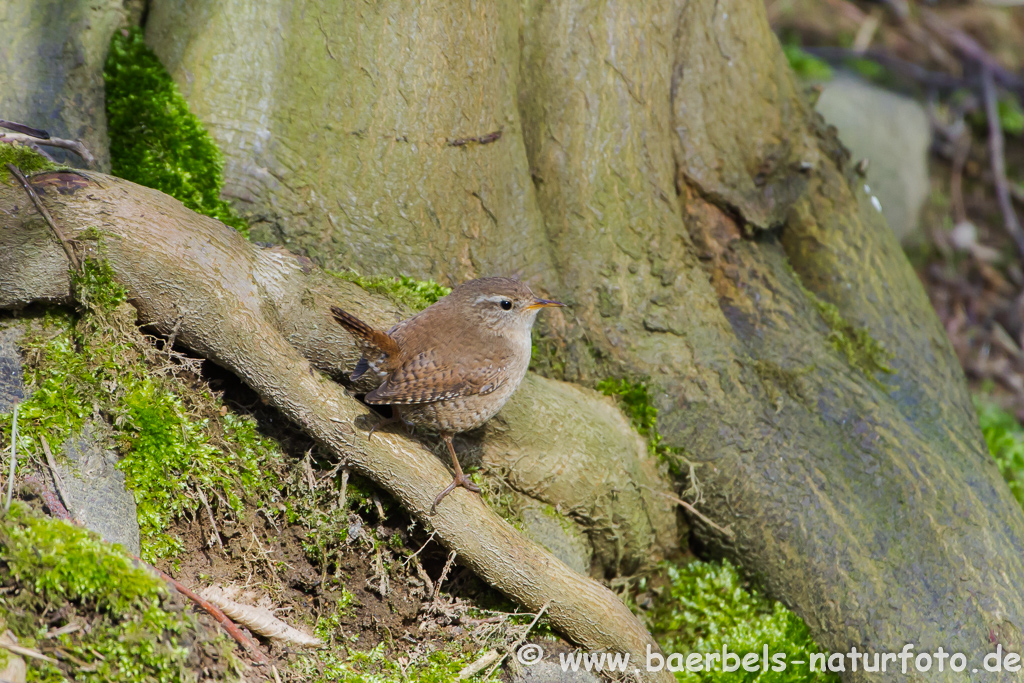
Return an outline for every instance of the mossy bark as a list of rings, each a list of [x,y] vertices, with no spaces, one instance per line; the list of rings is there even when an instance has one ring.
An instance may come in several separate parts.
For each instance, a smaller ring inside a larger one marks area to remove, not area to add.
[[[978,661],[994,644],[1020,649],[1024,614],[1024,518],[984,449],[961,372],[919,283],[847,163],[845,150],[820,126],[803,100],[765,19],[764,5],[753,0],[701,0],[623,5],[607,2],[498,3],[453,1],[423,7],[397,3],[335,7],[312,1],[268,4],[252,10],[221,3],[154,0],[146,35],[228,156],[227,191],[258,220],[253,234],[280,241],[331,267],[351,266],[366,274],[405,273],[454,283],[472,276],[518,272],[572,308],[546,325],[567,377],[587,384],[607,374],[649,378],[665,440],[696,464],[710,517],[735,530],[733,542],[698,524],[701,542],[734,558],[809,622],[817,642],[831,651],[945,647]],[[806,290],[835,307],[840,317],[890,350],[892,375],[852,365]],[[453,140],[499,131],[500,140],[451,146]],[[927,677],[977,678],[968,672]]]

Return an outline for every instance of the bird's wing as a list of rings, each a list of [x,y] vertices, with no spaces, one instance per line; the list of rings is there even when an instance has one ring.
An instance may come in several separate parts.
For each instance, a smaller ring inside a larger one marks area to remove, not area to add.
[[[442,355],[433,350],[421,353],[409,360],[391,374],[383,384],[365,397],[367,404],[411,404],[428,403],[463,396],[491,393],[502,385],[508,377],[507,368],[490,363],[467,363],[456,365],[445,361]]]

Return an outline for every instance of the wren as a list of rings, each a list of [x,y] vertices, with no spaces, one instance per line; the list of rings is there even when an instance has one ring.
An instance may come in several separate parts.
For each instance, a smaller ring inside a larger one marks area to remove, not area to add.
[[[416,315],[393,326],[388,332],[378,331],[340,308],[331,307],[335,320],[351,334],[363,355],[350,377],[354,382],[369,371],[384,381],[364,398],[367,404],[392,405],[395,416],[376,425],[369,434],[386,423],[400,420],[406,424],[437,430],[448,447],[454,470],[453,482],[435,498],[431,515],[443,498],[459,486],[475,492],[481,491],[462,471],[451,440],[454,434],[480,427],[500,410],[525,377],[531,355],[531,331],[540,308],[565,305],[536,297],[527,284],[512,278],[495,277],[471,280],[454,288],[452,292]]]

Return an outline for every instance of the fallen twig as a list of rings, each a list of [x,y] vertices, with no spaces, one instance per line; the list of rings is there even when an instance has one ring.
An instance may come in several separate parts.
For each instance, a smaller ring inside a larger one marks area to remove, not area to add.
[[[897,74],[926,87],[934,88],[944,91],[953,91],[961,89],[980,90],[981,85],[979,81],[962,78],[938,71],[926,69],[914,63],[895,56],[884,50],[876,49],[867,49],[862,52],[847,48],[827,46],[819,47],[808,46],[801,49],[811,55],[830,63],[841,63],[849,59],[869,59]]]
[[[48,132],[40,129],[36,129],[27,125],[0,119],[0,128],[4,128],[10,130],[29,136],[36,139],[51,139]]]
[[[1006,230],[1015,243],[1019,254],[1024,258],[1024,232],[1013,208],[1005,166],[1003,133],[999,117],[995,83],[993,71],[985,65],[982,70],[984,102],[989,132],[989,148],[997,198],[1004,220]]]
[[[278,618],[268,609],[238,602],[237,590],[231,590],[213,585],[203,589],[202,596],[218,607],[233,620],[245,626],[251,631],[263,636],[286,644],[307,647],[318,647],[324,644],[320,639],[303,632],[289,625]]]
[[[170,584],[177,590],[214,617],[228,633],[234,639],[249,653],[253,660],[260,664],[267,664],[267,659],[252,640],[241,631],[238,626],[217,607],[200,596],[173,578],[153,566],[137,560],[154,571],[165,581]]]
[[[439,579],[436,583],[433,598],[433,604],[436,604],[440,595],[442,585],[448,574],[457,556],[456,550],[451,551]]]
[[[972,135],[965,127],[954,143],[954,151],[951,170],[950,189],[951,206],[955,225],[967,220],[962,188],[963,172],[971,149]]]
[[[536,614],[531,622],[523,633],[494,664],[488,671],[484,678],[489,678],[492,673],[498,668],[509,654],[515,652],[521,646],[528,636],[530,632],[551,604],[548,600]]]
[[[0,142],[10,142],[35,146],[38,145],[64,149],[72,152],[78,156],[89,166],[95,165],[96,159],[84,144],[79,141],[52,137],[40,138],[36,136],[19,133],[0,133]]]
[[[500,656],[497,650],[488,650],[476,660],[465,667],[459,672],[457,678],[461,680],[467,679],[472,677],[495,662]]]
[[[4,509],[5,513],[9,511],[12,499],[17,459],[17,453],[16,449],[18,437],[18,414],[20,404],[15,404],[13,412],[12,425],[12,436],[10,462],[7,492]]]
[[[696,509],[693,505],[678,497],[661,491],[656,490],[648,486],[644,485],[643,487],[676,503],[681,506],[706,524],[724,535],[731,540],[734,539],[734,533],[730,527],[721,527]]]
[[[61,245],[75,271],[80,271],[80,263],[71,245],[57,225],[37,194],[19,168],[10,162],[5,165],[23,187],[38,211],[43,217]]]
[[[1,647],[15,654],[46,662],[54,665],[59,664],[58,660],[49,657],[34,649],[21,646],[14,642],[14,638],[10,631],[6,631],[0,638],[0,647]]]
[[[996,58],[992,55],[973,38],[962,31],[948,24],[936,14],[928,10],[921,9],[920,15],[925,26],[933,33],[957,51],[964,57],[977,63],[983,68],[983,81],[985,70],[991,71],[989,76],[1005,87],[1024,95],[1024,79],[1011,72],[1002,66]]]
[[[47,440],[44,435],[40,435],[41,444],[59,497],[63,505],[69,516],[73,516],[70,505],[70,500],[49,445]]]
[[[224,552],[224,548],[216,521],[205,495],[201,489],[197,487],[196,491],[207,513],[212,529],[212,534],[213,538],[207,545],[212,545],[214,539],[222,552]]]

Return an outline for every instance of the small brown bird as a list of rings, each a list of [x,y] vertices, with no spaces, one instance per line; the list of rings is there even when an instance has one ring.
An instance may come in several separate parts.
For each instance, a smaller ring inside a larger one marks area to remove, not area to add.
[[[432,509],[458,485],[477,492],[481,491],[462,471],[452,443],[452,435],[480,426],[500,410],[525,376],[531,357],[531,330],[540,308],[565,304],[537,298],[525,283],[505,277],[475,279],[455,287],[450,294],[416,315],[395,325],[385,333],[375,329],[337,307],[331,309],[336,321],[353,336],[363,355],[350,377],[354,382],[370,370],[384,382],[365,397],[366,403],[392,405],[396,416],[375,426],[370,432],[389,422],[397,421],[438,430],[450,452],[455,473],[452,483],[436,497]]]

